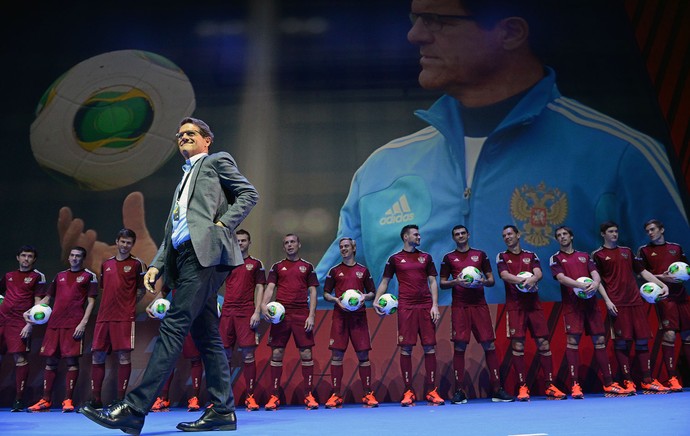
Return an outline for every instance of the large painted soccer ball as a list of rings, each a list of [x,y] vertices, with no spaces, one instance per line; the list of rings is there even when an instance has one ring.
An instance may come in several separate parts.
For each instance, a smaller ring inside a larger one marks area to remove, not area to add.
[[[588,299],[592,297],[596,294],[597,290],[595,289],[589,292],[585,292],[584,288],[573,288],[573,291],[578,298],[584,299]],[[594,281],[589,277],[578,277],[577,281],[584,284],[585,286]]]
[[[525,287],[525,286],[520,283],[515,285],[518,290],[522,292],[526,293],[533,292],[529,290]],[[533,276],[533,273],[527,271],[523,271],[517,274],[518,277],[526,277],[528,278]]]
[[[397,312],[398,306],[398,300],[396,296],[390,293],[386,293],[381,296],[378,301],[378,304],[381,308],[382,314],[389,315],[393,314]]]
[[[195,107],[195,95],[191,84],[181,69],[164,57],[153,53],[136,50],[122,50],[101,54],[77,64],[56,80],[47,90],[38,103],[35,119],[30,128],[30,142],[35,159],[44,170],[56,178],[85,190],[109,190],[129,185],[149,176],[164,164],[178,150],[173,137],[181,119],[192,114]]]
[[[648,282],[643,284],[640,288],[640,294],[644,300],[651,304],[658,302],[661,298],[660,297],[661,292],[662,294],[662,289],[656,283]]]
[[[668,273],[673,276],[676,280],[683,281],[687,281],[690,277],[690,266],[686,263],[681,261],[677,261],[672,263],[668,268]]]
[[[359,290],[355,289],[348,289],[341,295],[340,299],[342,304],[347,310],[351,311],[355,311],[360,308],[361,305],[364,300],[364,296]]]
[[[170,301],[164,298],[159,298],[152,303],[151,307],[151,311],[157,319],[163,319],[167,313],[170,307]]]
[[[477,281],[479,281],[484,277],[482,272],[477,268],[473,266],[468,266],[463,268],[459,278],[465,282],[468,286],[478,285]]]
[[[285,315],[285,307],[280,303],[275,301],[267,304],[267,309],[270,321],[274,324],[278,324],[284,319]]]
[[[51,307],[46,304],[37,304],[32,307],[29,312],[29,318],[32,323],[40,325],[47,323],[52,313]]]

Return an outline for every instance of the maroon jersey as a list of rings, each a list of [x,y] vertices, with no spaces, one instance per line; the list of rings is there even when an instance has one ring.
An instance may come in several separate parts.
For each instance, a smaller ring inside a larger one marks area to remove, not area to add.
[[[143,280],[146,268],[141,260],[133,256],[120,261],[113,256],[102,263],[100,279],[102,294],[96,322],[115,321],[134,321],[136,309],[137,290],[145,288]]]
[[[601,276],[606,292],[613,303],[617,306],[634,306],[643,305],[644,303],[640,295],[636,279],[636,275],[642,272],[644,268],[639,259],[634,256],[630,248],[626,247],[607,248],[602,246],[592,253],[592,257]]]
[[[446,254],[443,258],[440,270],[440,277],[443,279],[450,277],[456,278],[461,275],[462,269],[469,266],[477,267],[485,276],[492,271],[490,263],[485,252],[477,249],[470,248],[467,252],[463,252],[455,250]],[[487,304],[485,298],[484,287],[480,286],[475,288],[466,288],[456,284],[452,289],[452,306],[458,307],[463,306],[482,306]]]
[[[428,276],[437,276],[437,272],[430,254],[415,249],[412,253],[402,250],[390,257],[384,269],[383,276],[389,279],[396,275],[398,282],[398,297],[400,306],[407,308],[417,307],[424,308],[431,308],[432,304],[432,300],[428,282]]]
[[[46,282],[44,274],[37,270],[33,269],[25,272],[17,270],[9,272],[0,279],[0,293],[4,295],[4,301],[0,306],[0,325],[13,324],[25,324],[23,317],[23,313],[34,305],[35,301],[34,297],[41,297],[45,295],[45,288]]]
[[[88,269],[85,269],[75,272],[68,270],[63,271],[58,274],[48,287],[47,295],[50,295],[54,302],[51,317],[46,325],[51,328],[75,328],[81,321],[84,315],[85,303],[88,297],[96,297],[98,294],[98,281],[96,275]]]
[[[505,271],[513,275],[517,275],[521,272],[528,272],[533,273],[535,268],[541,269],[540,260],[536,254],[527,250],[522,250],[517,255],[507,250],[498,254],[496,258],[497,269],[499,273]],[[537,292],[522,292],[513,284],[504,281],[506,296],[506,310],[533,310],[541,308],[539,298]]]
[[[364,266],[358,263],[350,266],[343,263],[340,263],[329,270],[328,274],[325,280],[324,287],[324,292],[333,293],[335,297],[340,298],[345,291],[349,289],[354,289],[358,290],[364,294],[375,292],[375,286],[369,270]],[[364,304],[355,312],[361,312],[365,311]],[[335,303],[335,310],[345,311]]]
[[[585,252],[575,251],[570,254],[560,251],[550,257],[550,268],[554,280],[558,274],[561,273],[570,278],[576,280],[581,277],[591,277],[591,272],[596,270],[596,265],[589,255]],[[571,288],[561,284],[561,296],[563,305],[581,305],[584,300],[577,297]]]
[[[673,262],[680,261],[688,263],[688,261],[681,246],[671,242],[665,242],[664,244],[654,245],[650,243],[639,248],[638,255],[645,269],[656,275],[663,274]],[[669,292],[668,299],[676,301],[684,301],[686,298],[686,291],[683,283],[670,283],[666,282]]]
[[[265,270],[261,261],[250,256],[244,259],[244,264],[234,268],[229,276],[225,279],[225,292],[222,313],[230,313],[228,311],[251,314],[255,309],[255,289],[257,284],[266,285],[266,275]]]
[[[308,287],[312,286],[317,287],[319,283],[312,264],[302,259],[295,261],[291,261],[287,259],[283,259],[273,265],[268,275],[267,283],[274,283],[276,287],[276,301],[280,302],[287,309],[293,309],[308,308]]]

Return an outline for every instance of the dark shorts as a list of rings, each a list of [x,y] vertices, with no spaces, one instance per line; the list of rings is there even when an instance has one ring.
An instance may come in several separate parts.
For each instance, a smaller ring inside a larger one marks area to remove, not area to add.
[[[257,346],[259,337],[255,329],[250,328],[251,313],[249,316],[243,315],[235,315],[231,313],[221,315],[219,330],[225,348],[230,349],[236,345],[241,348],[249,348]]]
[[[47,328],[41,346],[40,355],[46,357],[80,357],[83,353],[83,339],[74,339],[73,335],[76,328]]]
[[[398,320],[398,346],[415,346],[417,341],[417,336],[419,336],[423,346],[436,346],[436,326],[431,318],[430,308],[400,308],[400,305],[397,312]]]
[[[451,341],[468,343],[472,332],[477,342],[486,342],[495,340],[495,336],[493,328],[493,323],[489,309],[487,305],[480,306],[453,306],[451,313]]]
[[[586,334],[592,336],[604,335],[605,329],[602,315],[597,304],[597,299],[589,299],[586,304],[581,304],[576,308],[568,307],[564,307],[564,321],[565,333],[569,335],[579,335]]]
[[[611,322],[611,336],[612,340],[626,340],[649,339],[651,336],[651,330],[647,318],[647,310],[646,306],[631,306],[617,307],[618,315],[614,316],[609,315]]]
[[[657,304],[658,314],[660,321],[659,328],[663,330],[686,331],[690,330],[690,302],[687,298],[683,301],[660,300]]]
[[[183,358],[188,359],[200,358],[200,353],[195,344],[190,333],[185,338],[182,351]]]
[[[315,345],[313,331],[306,332],[304,326],[309,314],[308,309],[301,310],[299,309],[292,309],[286,312],[285,317],[279,324],[271,324],[268,342],[268,345],[273,348],[285,348],[289,340],[291,335],[294,336],[294,341],[298,349],[311,348]]]
[[[330,335],[329,349],[334,350],[345,351],[348,346],[348,342],[351,341],[356,352],[366,351],[371,350],[371,344],[368,326],[367,316],[365,311],[359,312],[350,312],[346,313],[340,310],[333,309],[332,314],[332,319]]]
[[[549,336],[549,332],[547,323],[543,309],[539,308],[538,309],[528,310],[517,309],[511,310],[507,310],[506,315],[506,321],[507,337],[513,339],[524,339],[528,330],[533,338],[544,338]]]
[[[106,352],[117,351],[130,351],[134,349],[135,333],[135,322],[131,321],[107,321],[103,322],[97,322],[94,330],[94,334],[92,346],[92,351],[102,351]]]
[[[6,323],[5,325],[0,326],[0,354],[11,353],[25,353],[30,351],[30,337],[26,339],[21,339],[21,332],[27,323],[22,321],[21,324]]]

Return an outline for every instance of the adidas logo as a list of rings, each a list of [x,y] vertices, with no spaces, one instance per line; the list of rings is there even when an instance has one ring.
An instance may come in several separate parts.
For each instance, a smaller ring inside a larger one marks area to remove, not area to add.
[[[410,207],[406,195],[403,194],[385,213],[383,217],[379,220],[380,225],[387,225],[405,223],[413,220],[415,216]]]

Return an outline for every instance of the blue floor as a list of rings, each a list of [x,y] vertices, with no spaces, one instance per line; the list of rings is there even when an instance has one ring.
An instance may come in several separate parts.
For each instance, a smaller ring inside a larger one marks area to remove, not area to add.
[[[690,389],[682,393],[662,395],[640,395],[622,398],[606,398],[602,395],[588,394],[584,400],[551,401],[541,397],[535,397],[528,403],[493,403],[486,399],[472,400],[463,405],[429,406],[420,401],[415,407],[403,408],[397,403],[382,404],[379,408],[367,409],[354,404],[333,410],[308,410],[295,406],[284,407],[275,412],[238,410],[238,433],[255,436],[294,435],[340,435],[371,434],[378,435],[401,434],[522,435],[634,435],[656,434],[668,436],[690,436]],[[124,435],[119,431],[100,427],[79,414],[63,414],[58,411],[38,413],[10,413],[8,409],[0,410],[0,431],[2,435],[42,436],[63,435],[89,436],[94,435]],[[200,414],[172,408],[170,412],[152,413],[147,416],[143,435],[181,435],[175,428],[177,422],[195,420]]]

